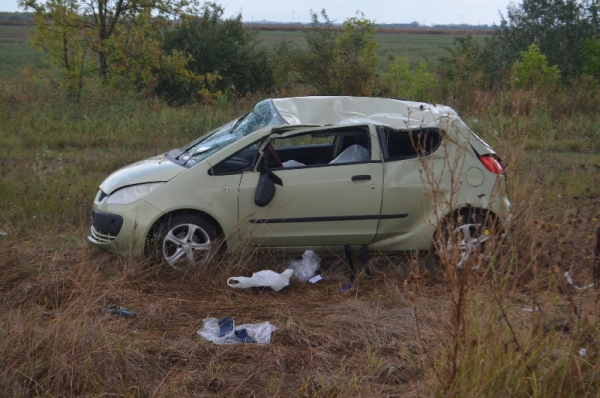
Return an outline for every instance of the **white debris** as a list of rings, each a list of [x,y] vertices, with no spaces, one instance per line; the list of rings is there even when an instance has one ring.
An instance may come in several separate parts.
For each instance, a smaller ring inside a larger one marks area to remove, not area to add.
[[[209,317],[204,320],[203,328],[197,331],[197,334],[209,341],[210,341],[218,345],[229,345],[241,343],[240,339],[236,337],[236,333],[245,329],[247,332],[248,336],[252,337],[258,344],[269,344],[270,342],[272,332],[278,329],[268,321],[257,324],[244,324],[236,327],[226,334],[219,337],[220,331],[219,319]]]
[[[310,280],[314,276],[316,272],[320,267],[321,258],[312,250],[306,250],[303,255],[301,260],[293,260],[289,262],[287,268],[292,269],[295,277],[299,280],[303,282]]]
[[[581,287],[574,284],[573,280],[570,275],[569,272],[565,272],[565,274],[564,275],[568,283],[578,290],[583,290],[589,288],[594,287],[594,283],[592,283],[586,286]]]
[[[245,277],[241,276],[237,277],[232,277],[227,280],[228,285],[233,288],[267,287],[270,287],[276,291],[279,291],[289,285],[289,280],[293,273],[293,269],[288,269],[280,274],[270,270],[263,270],[252,274],[252,277]]]

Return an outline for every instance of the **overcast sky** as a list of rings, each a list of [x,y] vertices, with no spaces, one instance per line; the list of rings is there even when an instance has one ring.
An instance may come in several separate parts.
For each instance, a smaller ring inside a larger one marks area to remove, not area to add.
[[[287,22],[296,22],[309,23],[309,10],[319,11],[325,8],[330,18],[335,21],[341,23],[347,18],[355,16],[357,9],[364,13],[365,17],[378,23],[409,23],[415,21],[425,25],[438,24],[500,24],[499,11],[506,15],[506,8],[511,0],[367,0],[302,0],[298,1],[284,0],[225,0],[216,2],[224,6],[226,18],[241,13],[245,21],[256,21],[265,20]],[[13,0],[0,0],[0,11],[18,11],[17,2]]]

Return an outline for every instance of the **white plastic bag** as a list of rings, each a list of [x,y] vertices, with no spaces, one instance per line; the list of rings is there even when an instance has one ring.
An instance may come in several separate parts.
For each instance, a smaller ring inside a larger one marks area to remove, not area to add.
[[[320,264],[321,260],[319,256],[312,250],[306,250],[302,257],[302,260],[293,260],[288,263],[288,268],[293,270],[294,276],[299,280],[303,282],[307,281],[314,276],[316,271],[320,268]]]
[[[248,335],[252,337],[259,344],[266,344],[270,343],[271,333],[278,328],[267,321],[267,322],[256,324],[245,324],[238,326],[231,330],[231,332],[223,336],[219,337],[220,328],[218,319],[210,317],[204,320],[203,328],[197,331],[197,334],[209,341],[210,341],[218,345],[228,345],[237,344],[241,342],[235,335],[235,332],[243,329],[247,330]]]
[[[270,270],[265,270],[253,273],[252,277],[245,277],[241,276],[237,277],[232,277],[227,280],[227,284],[231,287],[236,288],[265,287],[270,287],[277,291],[279,291],[289,285],[289,280],[294,272],[290,268],[280,274]]]

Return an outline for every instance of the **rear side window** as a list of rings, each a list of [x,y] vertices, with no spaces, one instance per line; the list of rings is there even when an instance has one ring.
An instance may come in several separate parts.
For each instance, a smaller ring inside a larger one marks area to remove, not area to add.
[[[432,153],[440,146],[441,138],[439,131],[435,129],[405,130],[398,130],[388,127],[381,127],[379,133],[379,135],[383,145],[385,160],[398,160],[414,158],[426,156]]]

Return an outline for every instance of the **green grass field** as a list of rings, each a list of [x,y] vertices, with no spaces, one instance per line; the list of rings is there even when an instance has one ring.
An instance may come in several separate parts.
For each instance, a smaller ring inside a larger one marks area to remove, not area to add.
[[[0,81],[20,75],[22,69],[27,63],[39,68],[45,67],[45,64],[39,52],[26,42],[29,37],[29,31],[33,28],[28,26],[16,26],[0,25]]]
[[[445,49],[453,44],[455,38],[460,36],[448,34],[418,34],[396,33],[376,33],[375,38],[379,46],[377,53],[382,60],[386,60],[389,57],[401,56],[407,58],[412,65],[424,61],[431,62],[447,53]],[[282,41],[288,41],[296,44],[302,48],[306,48],[306,43],[303,31],[259,31],[258,38],[266,48],[271,48]],[[475,36],[476,41],[484,41],[484,36]]]
[[[54,88],[20,73],[27,63],[44,68],[42,57],[26,43],[26,28],[0,26],[0,230],[7,232],[0,240],[0,397],[150,396],[202,396],[363,397],[394,396],[493,397],[559,397],[600,396],[600,300],[597,289],[574,289],[563,276],[567,270],[580,287],[598,281],[600,220],[600,116],[582,100],[599,94],[588,86],[576,92],[558,92],[549,99],[522,92],[472,93],[470,106],[459,110],[469,126],[496,149],[505,161],[513,215],[508,234],[495,246],[487,246],[487,267],[457,271],[457,258],[436,259],[431,253],[373,254],[370,264],[372,276],[361,271],[351,291],[339,291],[349,278],[342,253],[321,253],[324,280],[314,285],[294,281],[283,291],[231,289],[225,285],[227,278],[267,269],[281,272],[292,257],[243,247],[205,267],[178,273],[154,261],[103,252],[88,244],[91,205],[99,185],[108,174],[125,165],[184,144],[250,108],[261,96],[236,99],[221,107],[199,104],[175,108],[150,95],[119,92],[88,82],[79,102],[74,102]],[[215,346],[195,334],[206,317],[234,317],[237,324],[269,321],[278,327],[269,345]],[[449,35],[378,35],[382,56],[401,54],[412,60],[429,59],[453,39]],[[282,39],[301,40],[297,32],[262,32],[265,46]],[[121,305],[138,314],[130,320],[104,312],[104,306]]]

